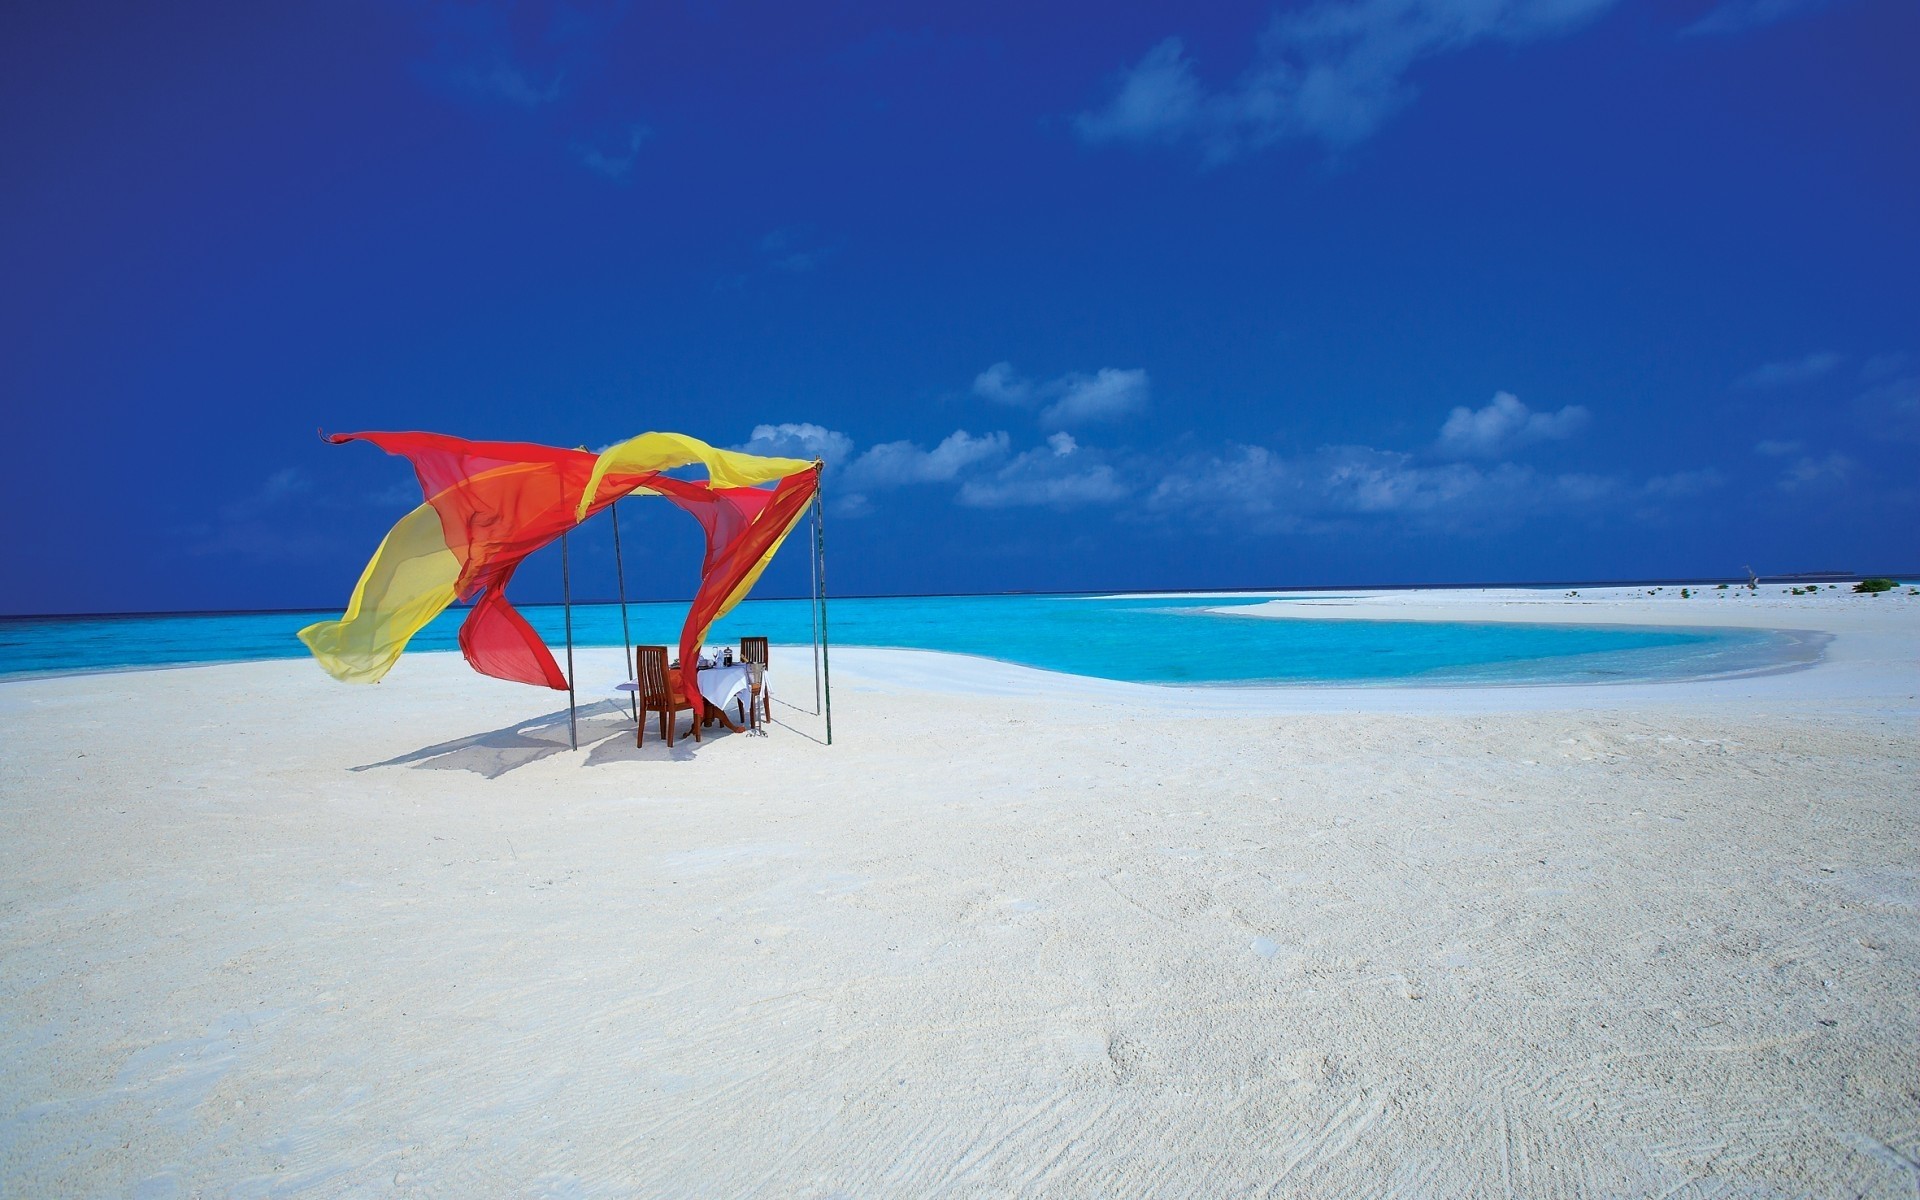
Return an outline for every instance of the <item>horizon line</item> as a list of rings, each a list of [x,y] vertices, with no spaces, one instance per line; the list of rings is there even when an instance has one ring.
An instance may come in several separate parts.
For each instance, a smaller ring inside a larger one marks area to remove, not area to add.
[[[1746,584],[1744,576],[1690,576],[1667,578],[1577,579],[1451,583],[1346,583],[1258,587],[1199,588],[1011,589],[987,592],[852,593],[826,596],[826,600],[851,600],[1133,595],[1231,594],[1348,591],[1451,590],[1509,588],[1663,586],[1696,584]],[[0,614],[0,621],[111,619],[115,618],[268,615],[333,612],[339,606],[271,607],[270,608],[146,610]],[[1836,582],[1876,577],[1864,572],[1812,571],[1755,576],[1759,583]],[[621,604],[619,597],[574,600],[571,605],[578,607]],[[520,609],[568,607],[568,601],[514,602]],[[690,604],[690,599],[626,600],[627,605]],[[802,601],[812,599],[808,595],[748,597],[764,601]],[[1920,570],[1887,573],[1883,576],[1898,580],[1920,577]]]

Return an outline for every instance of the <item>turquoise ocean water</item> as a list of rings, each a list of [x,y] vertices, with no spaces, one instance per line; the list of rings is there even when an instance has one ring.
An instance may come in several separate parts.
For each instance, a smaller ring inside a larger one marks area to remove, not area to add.
[[[1767,631],[1269,619],[1203,611],[1257,604],[1271,597],[972,596],[836,599],[829,608],[833,644],[949,651],[1105,679],[1170,684],[1369,684],[1584,683],[1686,678],[1757,670],[1806,657],[1804,640]],[[0,618],[0,677],[225,661],[305,657],[294,631],[337,612]],[[715,628],[710,642],[734,641],[743,634],[766,634],[777,644],[811,640],[810,606],[805,600],[749,600]],[[647,603],[628,607],[634,642],[676,645],[685,604]],[[576,645],[619,646],[623,639],[618,605],[575,605],[573,615]],[[416,636],[411,650],[452,650],[465,609],[454,609]],[[560,656],[564,614],[558,606],[529,606],[522,610]]]

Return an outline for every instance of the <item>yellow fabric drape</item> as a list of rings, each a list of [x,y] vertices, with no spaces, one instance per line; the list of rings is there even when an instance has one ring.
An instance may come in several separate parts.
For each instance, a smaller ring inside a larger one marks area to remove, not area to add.
[[[666,470],[696,462],[706,465],[711,486],[717,489],[752,486],[772,482],[811,468],[813,464],[808,461],[769,457],[719,449],[699,439],[676,433],[648,432],[612,446],[599,455],[586,486],[576,516],[583,519],[595,500],[600,484],[608,473],[631,474]]]
[[[705,642],[714,625],[724,618],[748,595],[783,543],[787,535],[783,533],[715,613],[713,618],[702,628],[692,640],[697,645]]]
[[[543,461],[498,465],[462,480],[453,487],[475,490],[500,506],[501,525],[472,521],[454,531],[469,543],[450,548],[443,516],[431,502],[418,506],[394,525],[364,569],[342,619],[311,624],[297,634],[328,673],[345,682],[375,683],[390,670],[412,637],[456,600],[464,582],[461,571],[492,561],[500,548],[491,537],[513,537],[530,514],[552,513],[552,504],[565,505],[551,465]],[[597,457],[575,516],[581,520],[589,510],[606,475],[662,471],[693,463],[705,463],[712,488],[752,487],[812,469],[813,463],[721,450],[686,434],[645,433],[610,448]],[[778,541],[727,598],[716,619],[746,596],[778,549]]]
[[[327,673],[344,682],[375,683],[392,667],[412,636],[455,600],[462,560],[448,548],[439,514],[431,504],[421,504],[396,523],[365,568],[341,620],[318,622],[297,632]]]
[[[714,615],[715,623],[723,618],[748,595],[785,541],[806,511],[803,509],[786,531],[782,533],[742,581],[726,599]],[[703,630],[702,639],[706,636]]]

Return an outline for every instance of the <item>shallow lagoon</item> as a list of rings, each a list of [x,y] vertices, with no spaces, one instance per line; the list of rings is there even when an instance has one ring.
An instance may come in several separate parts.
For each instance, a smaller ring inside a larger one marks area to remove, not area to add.
[[[1282,620],[1213,611],[1264,603],[1272,596],[1130,597],[1026,595],[835,599],[828,608],[833,644],[936,650],[987,657],[1043,669],[1122,681],[1170,684],[1553,684],[1679,679],[1767,669],[1805,651],[1792,636],[1753,630],[1434,622]],[[338,614],[279,612],[0,619],[0,676],[298,657],[306,652],[293,633],[306,624]],[[744,633],[765,634],[777,644],[806,644],[812,637],[811,607],[805,600],[749,600],[713,630],[711,642],[733,641]],[[676,644],[685,604],[630,604],[627,622],[635,643]],[[572,624],[578,645],[620,645],[624,637],[618,604],[575,605]],[[414,639],[413,650],[454,650],[462,608],[438,618]],[[559,655],[564,644],[564,612],[559,606],[528,606],[522,610]]]

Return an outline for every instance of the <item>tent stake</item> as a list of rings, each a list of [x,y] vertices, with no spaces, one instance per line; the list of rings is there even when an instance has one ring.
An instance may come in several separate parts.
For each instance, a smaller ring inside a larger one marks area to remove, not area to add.
[[[568,692],[569,696],[569,728],[571,748],[577,751],[577,722],[571,613],[570,572],[567,535],[564,531],[561,535],[563,578],[563,599],[565,618]]]
[[[827,611],[824,527],[823,506],[817,490],[815,500],[816,537],[816,552],[820,582],[819,593],[820,633],[826,741],[829,747],[832,743],[831,692],[830,671],[830,644]]]
[[[609,505],[613,529],[613,540],[616,557],[616,570],[621,611],[625,668],[629,682],[634,682],[635,657],[632,648],[628,620],[627,599],[624,586],[624,573],[618,517],[617,499]],[[639,689],[635,688],[631,694],[634,718],[638,722],[637,698]]]

